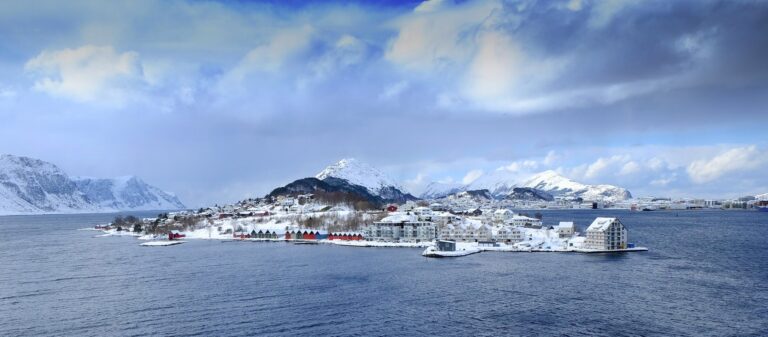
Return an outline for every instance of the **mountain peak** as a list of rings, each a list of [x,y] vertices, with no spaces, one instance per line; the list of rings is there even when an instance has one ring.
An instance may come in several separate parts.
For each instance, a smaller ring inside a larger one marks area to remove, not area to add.
[[[314,177],[321,180],[331,177],[347,180],[350,183],[368,188],[373,193],[378,195],[381,190],[390,187],[394,187],[400,190],[403,190],[396,181],[376,168],[366,163],[353,158],[345,158],[325,168]]]

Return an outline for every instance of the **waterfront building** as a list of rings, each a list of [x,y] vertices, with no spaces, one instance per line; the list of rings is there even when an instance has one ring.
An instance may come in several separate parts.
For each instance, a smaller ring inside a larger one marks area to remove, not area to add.
[[[598,217],[593,222],[586,230],[586,238],[584,248],[588,249],[603,250],[610,250],[623,249],[627,248],[627,231],[624,225],[616,218],[610,218]]]
[[[378,241],[401,242],[413,242],[430,241],[435,239],[437,233],[435,223],[431,221],[421,221],[417,215],[396,212],[366,227],[364,231],[364,235],[367,240]]]
[[[558,234],[560,238],[564,238],[573,236],[575,233],[575,226],[573,222],[560,222],[556,229]]]

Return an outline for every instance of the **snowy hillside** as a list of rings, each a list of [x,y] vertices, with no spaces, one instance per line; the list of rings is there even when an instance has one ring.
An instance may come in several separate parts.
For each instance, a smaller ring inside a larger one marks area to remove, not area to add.
[[[755,199],[760,200],[768,200],[768,193],[766,193],[764,194],[757,195],[756,194]]]
[[[522,187],[529,187],[547,192],[555,196],[578,197],[588,200],[609,200],[614,201],[625,200],[631,198],[630,192],[625,189],[611,185],[588,185],[576,182],[563,176],[552,170],[548,170],[535,175],[522,184]]]
[[[368,189],[371,194],[378,195],[388,192],[388,188],[392,187],[403,192],[403,188],[393,179],[377,169],[365,163],[352,158],[348,158],[341,160],[334,164],[327,167],[315,176],[316,178],[322,180],[329,177],[343,179],[352,184],[362,186]]]
[[[73,179],[53,164],[37,159],[3,154],[0,158],[0,214],[72,213],[103,212],[126,210],[171,209],[185,208],[177,198],[143,182],[139,178],[132,177],[117,179]]]

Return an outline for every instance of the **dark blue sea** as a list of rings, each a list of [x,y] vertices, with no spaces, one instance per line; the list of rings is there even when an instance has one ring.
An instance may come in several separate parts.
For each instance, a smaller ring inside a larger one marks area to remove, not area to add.
[[[560,253],[483,253],[455,259],[425,259],[418,249],[365,248],[277,243],[194,241],[171,247],[140,247],[137,239],[126,237],[95,237],[97,232],[75,230],[111,220],[114,214],[88,215],[0,216],[0,336],[235,336],[262,335],[281,336],[494,336],[507,335],[530,336],[640,336],[768,336],[768,213],[733,211],[636,212],[579,210],[542,212],[546,223],[573,219],[583,230],[595,216],[618,216],[629,229],[630,241],[650,248],[650,252],[603,255]]]

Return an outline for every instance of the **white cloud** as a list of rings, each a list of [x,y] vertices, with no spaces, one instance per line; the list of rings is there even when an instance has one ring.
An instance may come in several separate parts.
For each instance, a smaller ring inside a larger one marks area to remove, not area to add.
[[[614,18],[619,13],[626,8],[639,3],[639,0],[600,0],[592,3],[589,21],[589,26],[592,28],[602,28],[609,24]]]
[[[504,170],[515,173],[523,171],[529,172],[538,168],[540,164],[534,160],[519,160],[521,161],[516,161],[506,166],[499,168],[499,170]]]
[[[304,25],[297,27],[287,28],[279,31],[272,36],[269,41],[250,50],[235,68],[231,72],[231,76],[238,80],[242,80],[246,76],[253,72],[277,72],[287,62],[289,58],[309,47],[310,42],[315,30],[311,25]]]
[[[426,71],[440,70],[453,65],[463,65],[471,57],[473,50],[467,46],[472,44],[471,34],[494,9],[500,8],[500,4],[496,1],[470,2],[459,5],[455,5],[442,1],[425,1],[416,8],[413,13],[403,16],[396,21],[395,25],[399,32],[397,36],[390,42],[385,55],[386,59],[409,70]]]
[[[624,164],[618,174],[621,175],[631,175],[637,173],[641,171],[641,167],[638,163],[633,161],[629,161]]]
[[[368,46],[362,41],[356,37],[348,34],[344,34],[336,40],[336,41],[331,47],[329,51],[320,56],[315,60],[311,61],[309,66],[314,74],[312,80],[320,80],[346,67],[362,63],[365,59],[368,53]]]
[[[768,164],[768,151],[759,150],[754,144],[750,146],[734,148],[717,155],[711,158],[694,161],[687,168],[687,172],[693,182],[699,184],[711,182],[723,176],[731,173],[749,171],[755,170]]]
[[[380,94],[379,98],[385,100],[396,98],[401,95],[404,91],[408,89],[409,85],[410,85],[408,81],[400,81],[386,87],[382,93]]]
[[[550,150],[547,155],[541,163],[547,166],[551,166],[560,159],[560,157],[554,150]]]
[[[665,187],[676,180],[676,177],[677,176],[673,175],[668,177],[663,177],[656,179],[652,180],[649,184],[660,187]]]
[[[597,178],[607,174],[614,173],[617,171],[617,166],[628,162],[630,157],[627,155],[615,155],[610,157],[603,157],[599,158],[594,162],[587,166],[584,176],[589,179]]]
[[[87,45],[75,49],[45,50],[25,64],[25,70],[35,78],[34,89],[56,96],[62,97],[82,102],[99,102],[108,105],[119,105],[135,97],[137,90],[147,85],[138,53],[131,51],[119,53],[112,46],[99,46]]]
[[[484,173],[483,170],[476,169],[470,171],[464,176],[462,180],[462,184],[469,184],[481,177]]]

